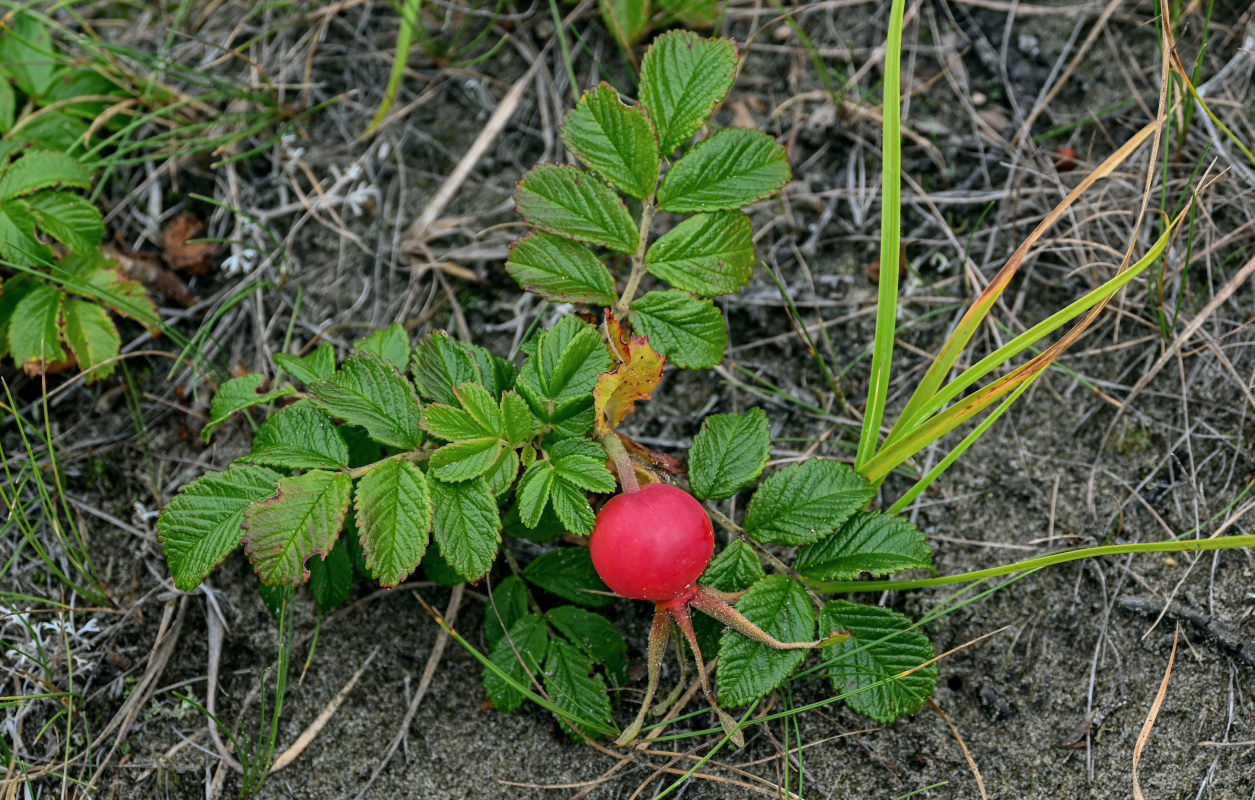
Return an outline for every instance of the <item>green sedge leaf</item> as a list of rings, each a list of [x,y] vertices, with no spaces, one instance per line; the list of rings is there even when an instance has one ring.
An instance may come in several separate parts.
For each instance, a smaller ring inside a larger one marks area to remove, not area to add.
[[[770,438],[766,413],[760,408],[754,408],[744,413],[711,415],[704,420],[700,430],[694,439],[689,454],[689,477],[693,494],[700,499],[725,499],[755,481],[764,468],[770,451]]]
[[[726,592],[739,592],[747,589],[766,575],[760,559],[749,545],[739,540],[734,540],[711,560],[698,582]]]
[[[330,378],[335,370],[335,348],[329,343],[325,342],[303,357],[285,353],[274,354],[274,359],[277,365],[301,382],[308,385]]]
[[[494,437],[483,437],[463,440],[446,445],[433,453],[430,460],[431,467],[436,477],[446,482],[460,482],[479,477],[488,471],[501,455],[502,447],[500,440]]]
[[[507,633],[491,649],[489,657],[491,662],[521,685],[530,686],[533,676],[538,677],[548,648],[549,638],[548,629],[542,617],[536,614],[527,614],[513,623]],[[484,690],[495,709],[507,713],[517,710],[525,700],[525,696],[508,684],[493,670],[485,668],[483,678]]]
[[[836,631],[849,631],[850,637],[821,651],[835,690],[842,693],[852,692],[842,699],[852,709],[881,723],[887,723],[918,710],[932,693],[937,681],[938,669],[935,663],[920,667],[935,656],[934,648],[925,634],[912,627],[911,619],[890,609],[835,599],[826,604],[820,615],[820,629],[824,635]]]
[[[505,446],[501,451],[499,456],[484,474],[483,477],[489,489],[495,497],[499,498],[505,495],[518,477],[520,462],[517,452]]]
[[[740,128],[729,128],[717,132],[698,144],[668,171],[658,191],[657,197],[659,209],[675,212],[701,212],[740,208],[776,193],[790,181],[791,173],[786,152],[774,139],[763,132]]]
[[[252,503],[274,495],[276,484],[282,476],[266,468],[235,465],[222,472],[212,472],[182,487],[179,493],[173,497],[157,521],[157,538],[161,543],[176,587],[184,591],[191,591],[242,542],[244,512]]]
[[[830,460],[812,459],[805,462],[788,466],[771,475],[761,483],[748,505],[744,525],[747,533],[758,541],[790,545],[810,544],[830,534],[875,494],[875,489],[846,464]]]
[[[639,40],[649,26],[649,0],[599,0],[600,13],[604,22],[622,49],[626,51]]]
[[[601,580],[593,566],[588,549],[583,547],[565,547],[542,554],[524,567],[523,576],[530,583],[553,594],[581,605],[592,607],[604,607],[615,603],[615,597]]]
[[[433,520],[432,497],[427,478],[419,468],[407,460],[394,458],[381,462],[366,473],[358,482],[355,495],[356,525],[367,568],[383,586],[392,587],[403,581],[418,567],[426,551]]]
[[[465,383],[454,387],[454,393],[462,407],[487,434],[504,438],[505,426],[501,409],[497,399],[482,386],[476,383]]]
[[[64,152],[45,150],[27,150],[0,173],[0,202],[40,190],[57,187],[91,188],[91,173],[80,161]]]
[[[60,342],[60,329],[63,294],[58,287],[50,284],[39,284],[31,287],[15,306],[9,330],[8,344],[13,360],[30,374],[37,374],[49,363],[66,360],[67,355]]]
[[[605,682],[599,675],[591,674],[593,664],[590,659],[577,648],[560,639],[551,638],[543,672],[543,682],[547,693],[554,704],[568,712],[575,718],[586,722],[599,723],[606,729],[614,730],[613,715]],[[559,715],[558,723],[574,739],[583,741],[583,736],[595,737],[599,734],[598,730],[572,725]]]
[[[269,403],[276,399],[295,393],[295,389],[289,383],[272,390],[258,393],[258,389],[267,381],[267,377],[259,374],[249,374],[236,378],[230,379],[223,383],[212,398],[209,419],[201,432],[202,439],[207,442],[215,429],[236,412],[255,406]]]
[[[649,272],[672,286],[706,296],[736,293],[748,283],[756,260],[751,219],[740,211],[725,211],[688,217],[652,244],[646,254],[646,261]]]
[[[595,518],[584,490],[580,486],[563,476],[557,475],[550,492],[550,501],[558,517],[570,532],[584,535],[592,533]]]
[[[411,352],[409,336],[404,327],[395,321],[385,328],[379,329],[364,337],[353,342],[353,347],[357,350],[374,354],[395,366],[403,374],[410,362]]]
[[[501,396],[501,409],[505,430],[506,439],[512,445],[516,446],[528,440],[531,436],[533,417],[525,399],[515,392],[507,391]]]
[[[604,616],[575,606],[564,605],[553,608],[546,613],[546,618],[560,633],[595,662],[605,664],[607,674],[615,686],[626,685],[628,663],[626,642],[613,624]]]
[[[423,337],[414,348],[411,369],[417,389],[423,397],[450,406],[457,406],[458,402],[453,392],[453,387],[469,381],[481,380],[481,373],[474,354],[468,346],[454,339],[446,331],[436,330]]]
[[[538,294],[551,301],[603,305],[613,305],[616,296],[614,279],[607,268],[585,245],[549,233],[532,232],[517,241],[511,246],[506,266],[507,272],[526,290]]]
[[[875,512],[861,512],[856,513],[832,534],[798,551],[795,567],[802,574],[822,580],[855,580],[864,572],[877,577],[915,568],[930,569],[932,565],[931,550],[922,531],[907,519]]]
[[[87,253],[99,247],[104,234],[103,220],[100,212],[90,201],[69,191],[40,191],[28,199],[30,209],[41,229],[75,253]]]
[[[668,31],[655,38],[642,60],[640,82],[641,103],[655,124],[662,156],[666,157],[693,135],[709,117],[730,88],[735,77],[738,58],[735,45],[729,38],[707,39],[689,31]]]
[[[621,199],[611,188],[589,172],[572,165],[540,164],[525,173],[514,194],[517,209],[527,222],[540,229],[569,238],[598,244],[619,252],[630,253],[635,250],[639,232]]]
[[[495,559],[500,541],[501,521],[496,500],[482,478],[450,484],[440,480],[429,481],[434,509],[433,533],[441,553],[448,563],[470,582],[477,582],[487,573]]]
[[[349,357],[331,378],[309,386],[309,396],[314,403],[331,416],[362,427],[378,442],[403,449],[414,449],[421,440],[419,400],[412,385],[392,364],[373,354],[361,353]]]
[[[303,399],[272,414],[263,422],[254,438],[251,452],[240,461],[287,469],[334,468],[348,466],[350,457],[349,448],[340,430],[327,415]]]
[[[320,610],[326,613],[342,605],[347,599],[352,585],[353,573],[352,561],[342,542],[337,542],[325,557],[310,559],[308,563],[310,589]]]
[[[562,439],[548,447],[547,451],[557,476],[575,486],[592,492],[611,493],[616,490],[616,483],[613,475],[606,465],[607,456],[604,450],[599,444],[583,438]]]
[[[325,556],[334,544],[341,529],[350,500],[352,481],[346,474],[316,470],[278,481],[278,495],[253,503],[244,513],[244,548],[263,583],[298,585],[310,576],[305,564],[312,555]]]
[[[555,477],[552,465],[546,461],[535,461],[525,469],[516,490],[518,514],[522,524],[528,528],[535,528],[548,502]]]
[[[729,628],[721,635],[717,673],[717,691],[720,704],[731,707],[747,704],[776,689],[805,660],[806,650],[777,650]],[[763,630],[783,642],[809,641],[813,638],[815,621],[809,598],[801,585],[784,575],[771,575],[759,580],[735,604],[736,609]]]
[[[487,648],[490,652],[504,636],[509,628],[528,613],[528,593],[525,583],[518,577],[511,575],[503,579],[492,588],[484,615],[483,630]]]
[[[90,384],[107,377],[115,371],[116,363],[99,366],[118,355],[121,342],[116,326],[105,310],[97,303],[73,297],[67,297],[64,301],[63,313],[65,339],[74,355],[86,383]]]
[[[633,317],[640,330],[648,336],[651,344],[666,356],[668,361],[680,367],[691,369],[712,367],[721,361],[728,342],[727,328],[722,314],[710,300],[700,299],[683,290],[650,291],[630,304]]]
[[[568,113],[561,128],[561,135],[566,146],[584,165],[630,196],[643,199],[652,193],[658,180],[659,166],[658,145],[648,117],[642,108],[625,106],[614,88],[604,82],[583,93],[575,108]]]

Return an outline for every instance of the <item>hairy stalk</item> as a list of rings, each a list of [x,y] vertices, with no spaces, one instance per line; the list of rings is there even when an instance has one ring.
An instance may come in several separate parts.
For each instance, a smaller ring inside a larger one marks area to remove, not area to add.
[[[616,745],[626,745],[638,736],[659,682],[661,662],[665,655],[668,638],[668,628],[671,618],[668,612],[662,605],[658,605],[654,617],[649,641],[648,664],[648,678],[645,696],[637,716],[616,740]]]
[[[649,240],[648,236],[655,210],[654,203],[654,194],[651,193],[643,202],[640,220],[637,246],[632,256],[630,272],[623,291],[615,305],[613,310],[617,318],[621,320],[626,317],[632,300],[646,271],[645,256]]]
[[[696,662],[700,685],[711,708],[715,713],[728,738],[739,748],[745,745],[744,737],[735,720],[725,711],[718,704],[707,675],[703,658],[692,624],[690,608],[688,602],[678,602],[670,606],[669,611],[689,644]]]
[[[617,434],[612,431],[602,436],[601,441],[605,450],[614,463],[624,493],[631,493],[638,492],[640,488],[630,456]]]
[[[830,636],[824,639],[808,642],[782,642],[764,631],[727,603],[711,594],[706,587],[701,587],[690,602],[693,606],[727,626],[758,642],[780,650],[813,649],[834,644],[843,637]]]

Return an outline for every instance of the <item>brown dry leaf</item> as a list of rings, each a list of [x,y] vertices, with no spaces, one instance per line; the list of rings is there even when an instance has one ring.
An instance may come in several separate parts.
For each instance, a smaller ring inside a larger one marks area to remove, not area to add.
[[[666,359],[651,346],[645,336],[626,336],[614,315],[607,313],[606,323],[610,338],[608,345],[612,354],[619,363],[613,370],[599,375],[594,391],[596,424],[599,434],[609,433],[632,411],[637,400],[648,399],[652,391],[660,382]]]
[[[202,275],[207,271],[218,248],[217,243],[212,241],[192,241],[202,236],[205,231],[205,223],[194,213],[186,212],[169,221],[163,233],[163,256],[168,264],[174,269],[194,275]]]
[[[169,299],[189,308],[199,302],[198,298],[180,279],[175,273],[161,266],[160,260],[155,254],[135,251],[127,248],[106,243],[102,245],[101,252],[106,258],[115,262],[118,266],[119,275],[150,289],[160,292]],[[138,296],[147,296],[141,290]]]

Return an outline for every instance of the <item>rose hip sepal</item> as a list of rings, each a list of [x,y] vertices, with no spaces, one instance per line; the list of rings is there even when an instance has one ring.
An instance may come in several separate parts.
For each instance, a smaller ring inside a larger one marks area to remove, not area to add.
[[[770,636],[732,607],[737,596],[695,583],[712,558],[714,543],[712,524],[704,508],[694,497],[674,486],[655,482],[615,496],[599,511],[590,540],[590,552],[595,569],[606,585],[622,596],[657,603],[648,646],[648,676],[645,699],[636,718],[615,743],[625,745],[638,736],[658,684],[662,660],[669,637],[670,624],[674,622],[693,651],[703,692],[730,739],[739,747],[745,740],[732,717],[718,706],[704,668],[704,662],[691,621],[691,608],[697,609],[758,642],[780,649],[809,649],[833,644],[841,638],[838,634],[819,641],[786,643]]]

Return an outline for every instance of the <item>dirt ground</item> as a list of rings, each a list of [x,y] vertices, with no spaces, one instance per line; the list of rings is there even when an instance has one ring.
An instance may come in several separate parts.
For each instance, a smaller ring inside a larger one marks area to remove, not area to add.
[[[503,715],[485,704],[476,660],[439,631],[417,597],[443,611],[457,594],[456,629],[482,648],[483,586],[456,591],[422,582],[385,593],[359,582],[348,606],[316,623],[311,599],[299,600],[293,668],[275,747],[282,753],[334,702],[340,703],[308,748],[265,782],[261,798],[479,798],[780,797],[785,790],[807,798],[1130,798],[1137,782],[1147,798],[1255,799],[1255,556],[1249,551],[1105,558],[1048,568],[1001,587],[983,583],[926,630],[944,659],[934,705],[887,727],[834,704],[751,728],[744,751],[719,751],[688,780],[672,786],[718,739],[706,736],[665,741],[637,754],[573,742],[537,707]],[[170,52],[191,64],[233,46],[296,106],[340,98],[254,158],[219,168],[191,159],[156,177],[162,215],[191,207],[207,215],[229,258],[262,254],[249,275],[217,269],[191,283],[203,302],[173,316],[188,336],[203,326],[206,355],[258,372],[275,352],[320,338],[344,346],[372,327],[400,319],[415,335],[437,327],[508,352],[535,318],[555,313],[519,291],[502,269],[506,245],[522,231],[509,203],[515,180],[536,161],[564,158],[554,128],[572,97],[550,16],[542,6],[507,11],[510,40],[476,66],[440,65],[416,48],[392,117],[373,138],[358,139],[382,97],[398,20],[389,3],[359,2],[312,10],[272,9],[233,18],[226,3]],[[940,575],[990,567],[1069,547],[1252,532],[1245,514],[1254,481],[1255,282],[1229,283],[1255,250],[1255,179],[1240,153],[1196,115],[1185,132],[1173,111],[1142,227],[1136,228],[1150,158],[1145,147],[1056,224],[1031,255],[972,347],[969,363],[1112,275],[1131,245],[1136,259],[1159,233],[1156,208],[1173,206],[1202,175],[1230,168],[1200,199],[1189,246],[1179,240],[1150,281],[1138,280],[1060,362],[907,512],[929,535]],[[752,46],[718,123],[759,125],[787,145],[796,178],[781,197],[752,208],[762,263],[744,294],[720,300],[730,323],[731,349],[716,371],[674,372],[628,424],[642,442],[683,456],[704,415],[762,405],[772,421],[773,459],[852,455],[872,339],[876,288],[865,269],[878,247],[880,52],[889,4],[838,1],[794,6],[796,20],[841,91],[835,105],[802,41],[771,4],[731,2],[719,30]],[[907,4],[903,230],[907,260],[891,415],[970,299],[1046,212],[1093,167],[1153,118],[1159,99],[1159,34],[1150,2],[924,0]],[[75,654],[83,700],[79,737],[104,732],[138,691],[124,737],[112,732],[73,776],[96,780],[92,798],[199,798],[237,793],[241,777],[221,762],[205,714],[175,692],[204,703],[216,678],[215,712],[227,726],[256,733],[278,639],[247,562],[237,554],[190,596],[172,590],[150,514],[209,466],[222,467],[248,447],[246,426],[226,425],[208,448],[186,433],[203,423],[205,384],[154,356],[132,362],[133,395],[118,381],[62,393],[50,413],[71,500],[101,575],[122,614],[81,612],[73,624],[97,623]],[[1237,63],[1208,96],[1235,135],[1255,133],[1251,6],[1215,2],[1199,82]],[[627,66],[589,3],[567,6],[573,67],[581,88],[605,78],[630,95]],[[540,58],[516,110],[424,238],[406,235],[510,88]],[[34,736],[56,707],[50,702],[5,717],[8,741],[19,725],[28,756],[57,752],[62,743]],[[859,596],[918,617],[955,599],[955,588]],[[146,229],[124,184],[112,187],[113,225],[128,242],[143,244]],[[1181,61],[1196,63],[1208,3],[1179,8]],[[614,608],[639,663],[650,619],[643,604],[624,601]],[[835,396],[797,330],[808,325],[844,394]],[[74,796],[73,785],[50,776],[29,784],[28,797]],[[826,698],[823,682],[793,683],[794,706]],[[16,378],[18,394],[38,412],[39,385]],[[710,728],[709,713],[674,725],[667,734]],[[640,679],[615,709],[621,723],[630,718]],[[911,484],[898,476],[885,483],[883,506]],[[1171,324],[1165,337],[1155,318],[1161,295]],[[530,559],[540,546],[512,540],[518,558]],[[398,735],[401,744],[376,776],[382,753]],[[915,466],[930,468],[946,451],[935,449]],[[130,350],[171,346],[136,337]],[[265,284],[228,304],[250,279]],[[406,726],[411,698],[426,691]],[[211,194],[223,209],[190,197]]]

